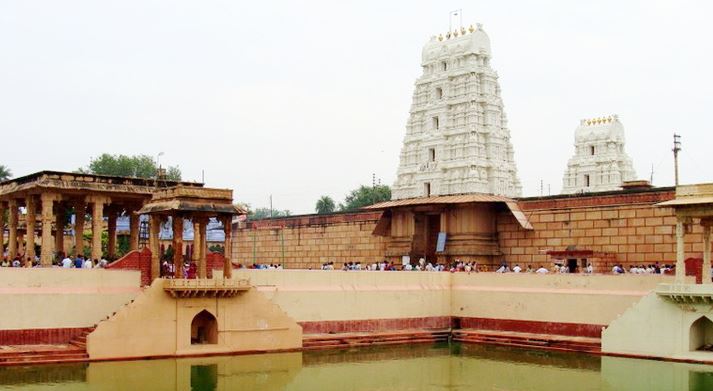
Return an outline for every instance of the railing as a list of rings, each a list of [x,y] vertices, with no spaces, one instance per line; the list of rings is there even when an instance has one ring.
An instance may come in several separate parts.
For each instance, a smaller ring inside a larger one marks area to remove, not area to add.
[[[212,297],[232,297],[249,290],[251,287],[249,279],[168,279],[164,281],[164,290],[169,293],[175,298]]]
[[[709,284],[677,284],[661,283],[655,290],[656,294],[667,299],[679,304],[713,304],[713,285]]]

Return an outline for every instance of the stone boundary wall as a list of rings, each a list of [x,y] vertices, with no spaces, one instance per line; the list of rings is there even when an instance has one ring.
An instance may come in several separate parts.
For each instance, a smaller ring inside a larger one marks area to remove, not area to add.
[[[151,252],[147,247],[140,251],[137,250],[128,252],[126,255],[106,266],[106,269],[127,270],[139,271],[141,276],[141,286],[146,286],[151,284]]]
[[[640,190],[632,190],[585,195],[564,195],[536,198],[522,198],[517,202],[534,227],[532,231],[524,230],[508,211],[497,216],[498,243],[502,254],[498,259],[503,259],[512,264],[552,267],[552,259],[545,253],[549,250],[562,251],[571,245],[581,250],[590,250],[595,253],[591,260],[596,272],[609,272],[614,263],[622,263],[626,269],[630,265],[675,263],[675,216],[672,208],[657,208],[655,204],[675,198],[675,188],[668,187]],[[359,212],[350,214],[312,215],[260,220],[248,223],[245,227],[234,230],[233,251],[234,262],[249,265],[253,263],[281,263],[286,268],[318,268],[323,262],[334,261],[337,268],[348,261],[373,262],[383,258],[388,238],[372,235],[381,212]],[[695,221],[687,233],[685,245],[686,257],[702,257],[702,228]]]
[[[615,261],[625,266],[656,263],[675,264],[675,228],[676,218],[672,208],[659,208],[654,204],[675,198],[675,190],[671,188],[662,188],[639,192],[621,192],[598,195],[569,197],[565,196],[519,200],[520,207],[533,225],[534,231],[524,231],[510,214],[503,213],[498,218],[499,243],[504,259],[513,264],[551,267],[551,261],[546,252],[550,250],[563,251],[569,246],[574,246],[578,249],[591,250],[595,253],[592,264],[597,272],[609,272]],[[694,223],[686,237],[685,251],[687,256],[702,256],[702,227]]]
[[[673,276],[651,275],[608,275],[556,274],[551,275],[482,273],[343,271],[269,270],[236,270],[237,277],[250,279],[251,284],[302,326],[305,333],[382,332],[391,330],[467,328],[525,332],[558,335],[600,337],[601,330],[662,282],[672,282]]]
[[[272,219],[267,219],[248,222],[246,227],[234,229],[233,245],[233,262],[249,266],[254,263],[267,264],[281,264],[287,268],[318,269],[323,263],[332,261],[338,269],[344,262],[375,262],[384,258],[385,244],[383,237],[371,234],[382,212],[359,212],[327,215],[311,215]]]
[[[146,286],[151,285],[151,252],[147,247],[139,251],[131,251],[121,258],[106,266],[107,269],[122,270],[128,270],[139,271],[141,274],[141,285]],[[206,258],[206,264],[207,278],[212,278],[215,270],[219,270],[222,277],[224,258],[223,254],[208,251]]]
[[[99,269],[25,268],[4,268],[0,274],[0,305],[7,316],[0,317],[0,345],[17,344],[64,343],[109,316],[140,293],[140,273],[132,271],[115,271]]]

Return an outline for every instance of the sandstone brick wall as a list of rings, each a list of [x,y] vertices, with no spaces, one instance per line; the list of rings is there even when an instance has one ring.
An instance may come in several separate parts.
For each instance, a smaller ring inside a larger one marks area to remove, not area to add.
[[[496,256],[512,263],[551,266],[551,258],[545,253],[549,250],[561,251],[572,245],[581,250],[591,250],[595,253],[591,260],[597,271],[608,272],[615,261],[625,266],[654,263],[675,263],[675,216],[672,208],[657,208],[655,204],[675,198],[675,188],[656,188],[647,190],[601,193],[597,195],[563,195],[548,197],[519,199],[519,205],[534,227],[533,231],[523,230],[510,212],[502,212],[497,217],[497,233],[499,249],[503,256]],[[288,268],[316,268],[328,260],[339,264],[350,261],[371,262],[384,258],[388,237],[374,236],[372,232],[380,216],[379,211],[321,216],[301,216],[279,219],[268,219],[248,223],[247,227],[234,230],[233,250],[235,262],[251,265],[255,261],[261,263],[281,263]],[[685,245],[686,257],[702,257],[702,227],[695,221],[687,230]]]
[[[616,260],[626,267],[631,264],[666,263],[675,263],[675,227],[676,219],[672,208],[657,208],[654,204],[675,198],[673,188],[662,188],[649,191],[591,196],[568,197],[564,196],[520,200],[520,206],[534,227],[533,231],[523,230],[511,214],[503,213],[498,218],[498,228],[500,248],[506,261],[534,265],[551,265],[550,257],[546,255],[546,250],[564,250],[571,245],[598,253],[600,260],[594,259],[594,266],[603,272],[613,261],[605,262],[603,253],[613,254]],[[687,257],[700,257],[703,249],[701,226],[694,222],[686,236],[685,249]]]
[[[234,230],[233,245],[233,260],[248,266],[254,263],[280,263],[286,268],[318,268],[325,262],[334,261],[336,269],[345,262],[375,262],[383,258],[385,251],[384,237],[371,235],[382,212],[365,212],[344,214],[299,216],[286,218],[260,220],[247,223],[246,227]]]

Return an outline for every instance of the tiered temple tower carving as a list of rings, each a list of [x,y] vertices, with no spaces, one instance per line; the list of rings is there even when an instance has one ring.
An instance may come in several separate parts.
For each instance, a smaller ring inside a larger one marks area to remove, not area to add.
[[[575,132],[575,155],[569,160],[567,169],[564,173],[562,194],[570,194],[580,192],[595,192],[619,190],[623,182],[636,179],[636,174],[631,159],[626,153],[624,148],[625,140],[624,128],[617,115],[613,115],[608,117],[582,120]]]
[[[392,199],[468,193],[487,193],[514,197],[521,195],[521,186],[517,173],[509,131],[501,97],[497,73],[490,67],[491,51],[489,38],[480,25],[467,29],[463,28],[430,39],[422,51],[422,75],[416,82],[396,179],[392,192]]]

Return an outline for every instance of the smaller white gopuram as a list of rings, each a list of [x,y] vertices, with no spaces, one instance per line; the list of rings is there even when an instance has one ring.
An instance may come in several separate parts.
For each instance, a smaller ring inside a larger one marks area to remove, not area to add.
[[[575,154],[568,162],[568,166],[563,178],[562,194],[569,194],[581,192],[596,192],[620,190],[624,181],[635,180],[636,174],[631,160],[624,150],[625,140],[624,128],[617,115],[607,117],[581,120],[579,127],[575,130]]]

